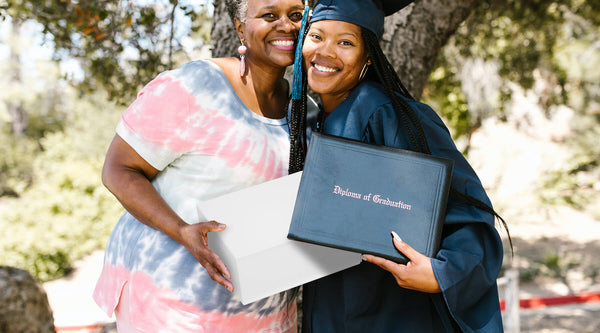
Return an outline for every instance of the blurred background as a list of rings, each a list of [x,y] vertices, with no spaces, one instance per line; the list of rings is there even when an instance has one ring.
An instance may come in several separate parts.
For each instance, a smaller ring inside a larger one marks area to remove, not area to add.
[[[386,33],[381,45],[410,91],[442,116],[458,146],[477,171],[496,208],[508,223],[514,254],[504,228],[497,228],[505,241],[505,270],[518,271],[519,299],[600,293],[600,40],[600,1],[568,0],[553,1],[527,0],[452,1],[418,0],[414,5],[386,19]],[[93,258],[93,269],[98,269],[105,243],[123,208],[101,184],[100,171],[119,116],[134,99],[137,92],[157,74],[192,60],[217,56],[232,56],[239,45],[221,0],[117,0],[113,1],[57,0],[0,0],[0,213],[0,265],[25,269],[47,288],[55,316],[66,322],[52,299],[55,286],[70,280]],[[573,314],[530,315],[521,320],[521,332],[591,332],[600,330],[599,308]],[[91,286],[99,272],[85,275]],[[90,294],[72,296],[90,301]],[[542,328],[540,322],[547,322],[549,328]]]

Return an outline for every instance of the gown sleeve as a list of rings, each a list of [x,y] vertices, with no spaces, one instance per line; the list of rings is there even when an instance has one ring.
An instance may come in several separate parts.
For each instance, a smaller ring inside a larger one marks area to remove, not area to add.
[[[490,214],[463,202],[455,197],[450,196],[448,204],[440,249],[436,257],[431,259],[433,271],[442,291],[442,297],[431,298],[445,303],[446,308],[455,322],[464,332],[502,332],[502,324],[496,280],[502,264],[503,253],[502,242],[494,224],[494,217]],[[455,145],[448,130],[439,117],[429,106],[410,100],[409,105],[417,112],[433,155],[454,160],[454,167],[451,185],[460,192],[473,196],[491,206],[490,201],[477,175]],[[388,104],[380,107],[372,113],[362,134],[363,141],[410,150],[410,138],[399,125],[399,120],[392,106]]]

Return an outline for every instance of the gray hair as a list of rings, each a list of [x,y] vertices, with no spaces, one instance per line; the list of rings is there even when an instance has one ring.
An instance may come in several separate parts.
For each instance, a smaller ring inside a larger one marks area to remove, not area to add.
[[[243,23],[245,23],[247,14],[248,6],[248,0],[225,0],[227,10],[230,16],[232,21],[236,18],[240,20]]]

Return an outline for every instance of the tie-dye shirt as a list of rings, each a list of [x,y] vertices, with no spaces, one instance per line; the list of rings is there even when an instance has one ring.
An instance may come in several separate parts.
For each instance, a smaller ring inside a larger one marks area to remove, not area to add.
[[[209,61],[194,61],[174,70],[163,73],[145,87],[123,115],[117,126],[117,134],[151,165],[160,171],[152,183],[169,205],[188,223],[202,222],[196,210],[196,200],[203,200],[286,175],[288,170],[289,146],[288,125],[286,119],[271,119],[260,116],[248,109],[237,96],[228,80],[218,66]],[[110,316],[117,305],[123,288],[128,288],[131,324],[141,330],[149,332],[277,332],[296,331],[296,307],[288,291],[245,306],[231,293],[211,279],[205,270],[187,250],[164,234],[139,222],[126,211],[114,229],[106,249],[104,267],[94,293],[95,302]]]

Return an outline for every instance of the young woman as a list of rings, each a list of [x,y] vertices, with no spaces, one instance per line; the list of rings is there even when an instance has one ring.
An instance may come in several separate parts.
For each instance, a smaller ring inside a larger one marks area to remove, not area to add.
[[[401,236],[394,235],[393,244],[411,260],[403,265],[366,254],[362,264],[305,285],[303,303],[304,310],[303,331],[309,332],[502,332],[502,323],[496,281],[502,262],[503,252],[502,243],[494,224],[495,213],[476,174],[455,146],[447,129],[436,113],[429,107],[412,99],[382,52],[378,42],[382,35],[384,16],[406,6],[410,1],[347,0],[323,0],[315,6],[303,47],[304,69],[309,87],[320,96],[322,115],[315,129],[324,133],[387,146],[418,151],[454,160],[451,195],[448,203],[440,251],[434,258],[425,257],[410,247],[410,240],[402,241]],[[301,170],[304,156],[302,126],[293,124],[290,172]],[[293,107],[293,122],[303,120],[303,99]]]
[[[111,316],[115,311],[119,332],[293,332],[297,331],[295,298],[292,292],[285,292],[246,306],[242,305],[234,295],[229,272],[223,263],[207,246],[207,232],[221,232],[226,226],[214,221],[207,221],[195,210],[197,202],[288,174],[289,143],[288,119],[289,84],[284,78],[285,68],[293,63],[295,47],[304,7],[300,0],[238,0],[227,2],[241,43],[240,57],[214,59],[190,62],[175,70],[163,73],[145,87],[122,117],[117,127],[117,133],[108,151],[102,175],[103,182],[127,210],[120,219],[112,234],[106,249],[105,264],[94,294],[95,301]]]

